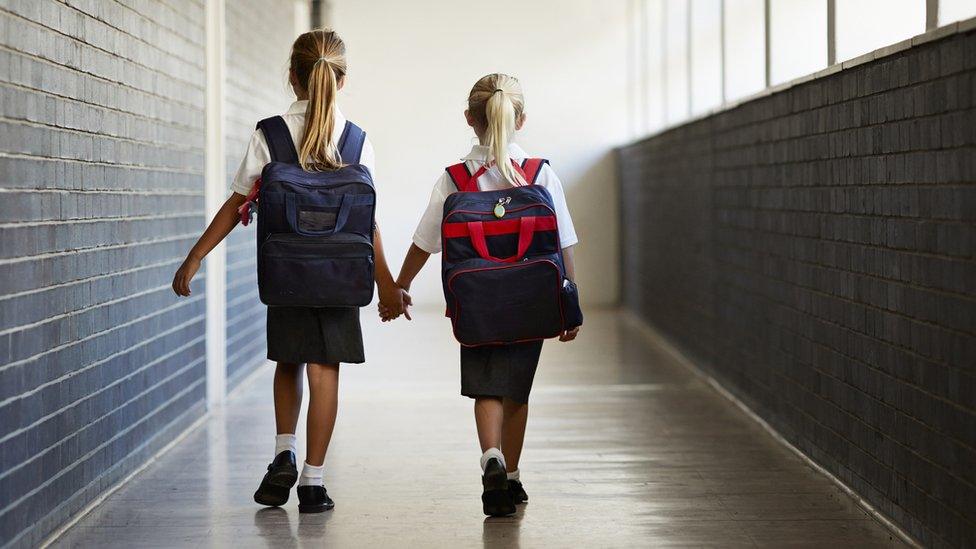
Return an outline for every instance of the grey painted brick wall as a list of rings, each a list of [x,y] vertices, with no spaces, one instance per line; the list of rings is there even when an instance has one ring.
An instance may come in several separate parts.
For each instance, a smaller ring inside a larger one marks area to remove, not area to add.
[[[226,40],[227,79],[225,85],[225,147],[228,184],[235,174],[257,121],[263,118],[283,113],[295,98],[287,82],[287,71],[290,48],[298,33],[292,24],[267,25],[269,16],[290,23],[294,20],[294,3],[290,0],[248,0],[234,3],[234,8],[226,13]],[[227,366],[228,386],[232,387],[266,360],[265,322],[266,308],[257,297],[255,223],[245,227],[239,226],[227,239]]]
[[[193,298],[177,300],[170,289],[171,276],[203,227],[204,18],[202,1],[183,0],[115,2],[95,0],[2,0],[0,8],[0,358],[0,545],[32,546],[179,433],[201,414],[205,391],[204,294],[201,276],[193,285]]]
[[[793,87],[620,149],[625,305],[653,324],[798,447],[928,546],[976,546],[976,34],[970,32],[923,45]]]

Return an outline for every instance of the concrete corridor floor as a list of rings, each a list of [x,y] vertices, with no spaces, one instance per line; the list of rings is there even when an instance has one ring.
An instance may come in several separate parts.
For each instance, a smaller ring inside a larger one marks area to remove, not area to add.
[[[332,513],[299,515],[296,495],[282,509],[261,508],[250,499],[273,453],[274,428],[270,384],[273,367],[268,365],[233,392],[225,406],[53,542],[55,547],[506,547],[817,546],[850,547],[900,546],[900,540],[844,494],[683,365],[680,359],[624,314],[612,311],[591,312],[580,338],[571,345],[548,341],[534,385],[521,472],[530,500],[514,517],[487,519],[481,514],[479,455],[470,399],[459,396],[457,351],[446,320],[436,311],[418,310],[413,321],[382,325],[364,310],[368,364],[344,366],[340,374],[340,417],[326,464],[326,484],[337,505]]]

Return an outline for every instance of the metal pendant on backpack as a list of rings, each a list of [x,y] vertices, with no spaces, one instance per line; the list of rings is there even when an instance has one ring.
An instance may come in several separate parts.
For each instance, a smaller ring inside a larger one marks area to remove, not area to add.
[[[511,201],[511,197],[507,197],[498,199],[498,203],[494,206],[493,213],[496,218],[502,218],[506,213],[505,205]]]

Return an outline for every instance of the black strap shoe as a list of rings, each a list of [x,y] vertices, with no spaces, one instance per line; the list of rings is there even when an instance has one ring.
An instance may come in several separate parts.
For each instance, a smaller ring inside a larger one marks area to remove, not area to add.
[[[487,461],[482,481],[484,490],[482,496],[484,514],[495,517],[506,516],[514,514],[516,509],[508,488],[508,481],[506,471],[497,458],[492,458]]]
[[[508,480],[508,489],[513,501],[517,505],[527,502],[528,498],[527,494],[524,489],[522,483],[518,480]]]
[[[299,501],[299,509],[300,513],[319,513],[330,510],[334,508],[334,502],[329,496],[324,486],[300,485],[297,490]]]
[[[295,454],[288,449],[278,454],[267,468],[267,472],[254,496],[254,501],[262,505],[274,507],[284,505],[288,500],[291,487],[296,483],[298,476]]]

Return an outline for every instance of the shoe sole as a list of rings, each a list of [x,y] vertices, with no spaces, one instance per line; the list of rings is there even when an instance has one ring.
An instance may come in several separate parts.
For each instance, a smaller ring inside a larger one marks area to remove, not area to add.
[[[269,476],[266,483],[264,481],[254,495],[254,501],[259,504],[267,506],[275,507],[283,505],[288,501],[291,489],[297,481],[298,475],[296,468],[291,470],[279,471]]]
[[[516,512],[516,509],[508,489],[507,476],[504,470],[486,474],[483,478],[484,491],[482,495],[483,509],[484,514],[493,517],[500,517],[512,515]]]
[[[299,513],[320,513],[334,509],[334,503],[324,503],[326,504],[311,505],[307,505],[299,504]]]

